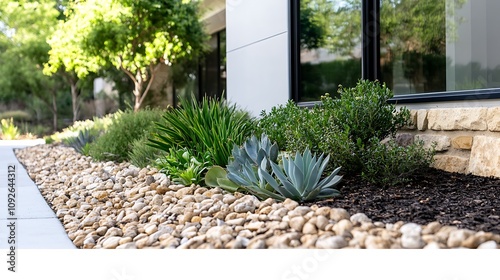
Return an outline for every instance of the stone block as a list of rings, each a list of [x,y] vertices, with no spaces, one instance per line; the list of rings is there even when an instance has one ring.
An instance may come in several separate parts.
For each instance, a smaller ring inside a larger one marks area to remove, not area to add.
[[[446,136],[437,135],[419,134],[415,136],[415,140],[420,140],[424,142],[424,147],[428,149],[432,147],[434,142],[436,144],[435,148],[436,152],[445,151],[449,149],[451,145],[451,141],[450,137]]]
[[[447,108],[445,109],[430,109],[427,114],[428,124],[429,128],[436,131],[443,130],[449,131],[454,130],[465,130],[484,131],[488,129],[488,125],[487,118],[488,108]]]
[[[402,127],[401,129],[404,130],[414,130],[418,127],[416,125],[417,123],[417,111],[415,110],[410,110],[410,122],[409,124]]]
[[[500,132],[500,107],[496,107],[492,108],[488,108],[487,117],[488,127],[489,131],[496,132]]]
[[[398,133],[397,135],[396,133],[396,138],[395,140],[398,145],[403,146],[407,146],[413,143],[414,142],[414,138],[413,134],[407,133]]]
[[[485,136],[474,136],[473,142],[469,164],[468,171],[469,172],[475,175],[484,176],[492,176],[500,178],[500,138]]]
[[[427,110],[423,109],[422,110],[418,110],[417,115],[417,129],[421,131],[427,130],[428,127]]]
[[[459,136],[454,138],[453,138],[451,143],[452,147],[456,149],[467,150],[471,150],[472,145],[473,141],[473,137],[471,136]]]
[[[449,172],[454,172],[463,174],[467,172],[467,169],[469,164],[469,160],[467,157],[463,157],[447,155],[435,155],[434,158],[434,162],[431,167]]]

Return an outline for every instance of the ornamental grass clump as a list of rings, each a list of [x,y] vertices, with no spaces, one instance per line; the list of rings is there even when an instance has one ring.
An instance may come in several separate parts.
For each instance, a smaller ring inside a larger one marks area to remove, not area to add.
[[[163,123],[157,123],[155,127],[155,132],[150,139],[149,145],[156,148],[167,152],[171,149],[179,149],[186,148],[195,158],[203,158],[207,152],[210,156],[209,164],[223,166],[227,165],[234,144],[241,145],[247,137],[249,137],[255,126],[255,120],[250,117],[248,113],[237,108],[236,105],[230,105],[224,100],[220,100],[204,98],[200,104],[194,100],[181,100],[180,107],[170,110],[163,114]]]

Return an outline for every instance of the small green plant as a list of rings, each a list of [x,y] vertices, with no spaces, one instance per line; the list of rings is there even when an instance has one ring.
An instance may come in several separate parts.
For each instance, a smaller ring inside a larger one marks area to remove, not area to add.
[[[7,140],[13,140],[17,139],[20,135],[19,130],[15,124],[14,123],[12,118],[8,119],[4,119],[0,120],[2,139]]]
[[[266,135],[262,135],[261,144],[252,137],[240,148],[233,149],[233,159],[228,166],[227,171],[218,165],[209,169],[205,178],[207,185],[213,187],[217,186],[232,192],[239,190],[246,191],[262,199],[273,198],[277,200],[282,200],[289,198],[300,202],[311,201],[315,199],[335,196],[340,193],[333,188],[342,178],[337,175],[341,168],[336,168],[329,176],[320,181],[322,175],[329,161],[329,156],[322,155],[318,158],[307,149],[302,153],[297,152],[294,158],[282,154],[281,161],[277,163],[277,152],[278,148],[276,144],[270,146]],[[254,159],[248,154],[253,154]]]
[[[176,150],[171,148],[165,157],[161,157],[157,160],[156,164],[160,171],[170,176],[175,183],[186,185],[199,184],[202,180],[202,174],[206,169],[208,167],[210,155],[208,153],[201,159],[194,157],[187,148],[184,148]]]
[[[63,142],[64,143],[75,149],[75,150],[81,154],[88,156],[90,145],[96,138],[96,135],[92,133],[90,129],[83,129],[85,130],[80,130],[77,136],[64,139]]]
[[[90,145],[90,156],[97,160],[102,161],[110,160],[119,162],[124,161],[129,159],[129,153],[132,149],[132,144],[135,140],[140,138],[144,135],[150,135],[154,129],[154,123],[161,121],[161,117],[163,111],[156,109],[145,109],[138,112],[126,111],[114,117],[106,132],[96,139],[97,140]]]
[[[166,155],[166,152],[159,150],[148,145],[150,135],[144,134],[141,138],[134,140],[131,145],[131,150],[128,156],[132,164],[138,167],[147,167],[148,165],[152,166],[156,165],[156,161],[157,159]]]
[[[364,152],[363,157],[363,165],[362,178],[367,181],[379,186],[392,186],[411,181],[411,176],[417,172],[423,172],[431,166],[435,152],[434,148],[429,149],[425,149],[423,141],[416,141],[407,146],[400,146],[392,139],[383,144],[376,138],[372,138]]]
[[[166,151],[173,149],[187,148],[195,157],[203,157],[206,153],[210,154],[210,163],[213,165],[225,166],[228,162],[234,144],[241,145],[246,138],[250,135],[254,128],[254,119],[249,116],[248,113],[240,110],[234,105],[229,105],[223,100],[219,100],[204,98],[201,104],[193,100],[181,100],[181,106],[165,113],[163,116],[164,123],[156,123],[156,131],[150,141],[150,145],[161,150]]]
[[[301,155],[298,151],[294,158],[282,156],[282,166],[271,162],[273,172],[279,180],[280,184],[271,176],[262,169],[259,169],[259,174],[265,178],[266,182],[270,184],[274,190],[283,196],[300,202],[311,201],[317,199],[323,199],[337,196],[341,193],[334,188],[340,181],[343,177],[337,175],[341,168],[337,168],[327,177],[320,181],[322,175],[329,161],[329,156],[321,155],[317,158],[311,154],[310,150],[308,149]]]
[[[301,108],[298,107],[294,101],[290,100],[284,105],[279,105],[272,108],[269,113],[262,111],[260,115],[261,117],[257,125],[257,132],[260,134],[265,133],[271,139],[276,142],[278,146],[282,149],[287,150],[287,145],[289,141],[287,141],[287,132],[300,123],[299,119],[303,112]]]
[[[340,98],[334,99],[327,95],[322,97],[322,101],[324,109],[333,112],[331,120],[333,124],[345,131],[348,131],[351,139],[359,146],[367,145],[372,138],[375,137],[381,140],[389,136],[394,136],[398,129],[408,124],[410,117],[410,111],[404,107],[397,111],[395,104],[389,104],[387,101],[393,97],[393,92],[384,84],[380,85],[379,81],[360,80],[355,87],[347,88],[339,87]]]

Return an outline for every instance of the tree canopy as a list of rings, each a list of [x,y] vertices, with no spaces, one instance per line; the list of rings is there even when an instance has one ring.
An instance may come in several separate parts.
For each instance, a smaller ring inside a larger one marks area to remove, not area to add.
[[[82,77],[103,67],[114,66],[123,71],[133,82],[135,87],[133,93],[135,97],[134,109],[138,110],[147,94],[154,79],[160,63],[171,64],[184,57],[193,57],[204,51],[207,37],[204,32],[202,24],[198,19],[198,7],[196,1],[174,0],[139,1],[125,0],[89,0],[75,3],[66,13],[67,20],[61,23],[59,31],[55,33],[50,42],[53,48],[48,66],[49,71],[54,72],[62,66],[68,71],[75,71],[78,77]],[[71,38],[65,38],[68,34],[72,34]]]

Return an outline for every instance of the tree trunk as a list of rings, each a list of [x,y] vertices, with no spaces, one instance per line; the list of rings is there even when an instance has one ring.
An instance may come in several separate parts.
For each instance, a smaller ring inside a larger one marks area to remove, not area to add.
[[[57,122],[58,116],[57,102],[57,94],[56,92],[52,92],[52,110],[51,110],[53,114],[53,128],[54,132],[56,132],[58,128],[58,124]]]
[[[77,121],[79,117],[79,102],[78,97],[79,99],[79,94],[78,89],[76,83],[73,79],[70,79],[70,83],[72,100],[73,119],[73,123]]]

